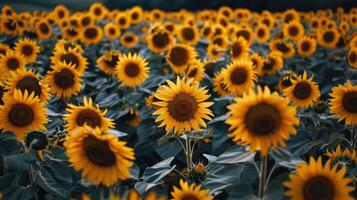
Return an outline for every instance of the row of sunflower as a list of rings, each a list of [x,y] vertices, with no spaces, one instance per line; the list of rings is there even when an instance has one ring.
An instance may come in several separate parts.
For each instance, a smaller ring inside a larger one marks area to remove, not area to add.
[[[157,9],[145,12],[139,5],[126,10],[111,10],[96,2],[88,10],[73,12],[61,4],[51,11],[17,12],[9,6],[3,6],[0,21],[0,79],[1,85],[0,125],[1,182],[11,182],[10,186],[0,184],[4,199],[74,198],[81,199],[168,199],[187,200],[277,198],[315,200],[322,199],[356,199],[357,145],[357,73],[357,9],[319,10],[315,12],[299,12],[293,9],[274,13],[267,11],[259,13],[245,9],[220,8],[215,10],[165,12]]]

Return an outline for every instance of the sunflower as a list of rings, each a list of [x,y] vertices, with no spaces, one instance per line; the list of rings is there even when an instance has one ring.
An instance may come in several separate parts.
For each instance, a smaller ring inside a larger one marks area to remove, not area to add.
[[[189,183],[184,181],[181,178],[180,180],[180,189],[175,186],[173,187],[173,191],[171,192],[172,198],[174,200],[213,200],[213,196],[210,196],[209,194],[209,190],[203,190],[201,189],[201,185],[195,185],[194,183],[190,185]]]
[[[144,14],[144,13],[143,9],[139,6],[135,6],[131,8],[129,12],[130,16],[130,20],[132,24],[137,24],[142,21]]]
[[[297,46],[297,50],[299,55],[304,57],[308,57],[314,54],[316,50],[317,43],[316,40],[308,36],[305,36],[298,40]]]
[[[141,119],[141,117],[140,112],[139,112],[135,109],[131,108],[130,110],[129,108],[129,112],[125,114],[122,118],[122,120],[123,120],[130,126],[136,128],[140,125]]]
[[[88,63],[86,58],[82,56],[80,52],[79,53],[77,49],[68,48],[70,49],[66,50],[62,48],[63,49],[56,49],[53,56],[51,58],[51,63],[55,65],[60,62],[65,62],[66,64],[70,64],[74,66],[77,72],[81,74],[82,73],[86,70]]]
[[[93,25],[95,21],[94,16],[90,13],[86,13],[82,14],[79,18],[78,23],[79,21],[79,26],[81,27],[85,27]]]
[[[130,25],[130,17],[125,13],[120,13],[116,16],[115,20],[118,25],[120,29],[127,29]]]
[[[346,173],[346,167],[344,166],[338,170],[338,164],[334,165],[331,169],[331,160],[328,160],[324,166],[320,156],[316,161],[312,156],[310,158],[309,164],[304,163],[297,165],[295,174],[289,174],[289,179],[291,180],[283,182],[283,185],[289,189],[285,193],[285,195],[290,197],[293,200],[313,200],[317,199],[342,200],[353,200],[354,198],[348,194],[354,190],[354,188],[348,185],[352,180],[352,179],[344,177]]]
[[[100,3],[95,3],[90,6],[89,11],[95,18],[100,19],[104,19],[107,12],[108,12],[104,5]]]
[[[260,24],[255,30],[254,33],[256,41],[258,41],[260,43],[264,43],[269,40],[270,36],[270,31],[268,27],[264,24]]]
[[[32,63],[36,61],[37,55],[39,52],[41,47],[37,46],[36,41],[26,38],[25,38],[17,41],[14,51],[17,52],[19,52],[25,57],[26,63]]]
[[[1,79],[3,80],[9,77],[11,71],[15,71],[20,69],[24,69],[25,67],[25,57],[20,54],[20,52],[10,50],[9,49],[4,57],[4,55],[0,57],[0,65]]]
[[[315,30],[320,28],[320,22],[318,18],[315,17],[313,18],[308,21],[309,25],[310,28],[314,30],[315,28]]]
[[[104,33],[107,38],[111,40],[113,40],[119,37],[120,33],[121,33],[119,27],[113,23],[107,23],[104,28]]]
[[[339,121],[345,120],[345,124],[348,124],[353,125],[357,124],[357,104],[356,106],[357,98],[357,86],[351,84],[351,83],[348,79],[347,82],[345,86],[341,85],[337,86],[332,89],[332,93],[329,95],[333,98],[330,99],[330,109],[332,113],[338,117]]]
[[[118,63],[121,53],[117,51],[108,51],[97,59],[97,63],[100,69],[104,72],[110,75],[114,75],[116,71],[116,67]]]
[[[292,57],[295,53],[295,49],[294,49],[293,45],[285,42],[281,39],[275,39],[271,41],[269,47],[270,51],[279,51],[282,55],[284,58],[288,58]]]
[[[229,44],[229,40],[228,40],[227,36],[221,35],[217,35],[219,36],[215,36],[212,40],[211,43],[218,45],[218,47],[222,49],[226,49],[227,48]]]
[[[354,48],[350,48],[349,52],[348,50],[347,60],[349,65],[354,68],[357,69],[357,47],[352,47]]]
[[[215,60],[222,57],[224,52],[224,50],[218,47],[220,46],[217,45],[212,43],[208,45],[207,50],[207,54],[209,58]]]
[[[62,39],[60,40],[56,43],[56,44],[54,48],[54,54],[61,49],[65,51],[70,51],[70,49],[74,49],[76,52],[81,53],[83,52],[83,48],[77,43],[70,41]]]
[[[70,11],[63,5],[59,5],[55,7],[53,11],[54,17],[57,22],[58,22],[69,17],[70,13]]]
[[[44,80],[46,84],[50,87],[50,92],[56,96],[60,98],[64,97],[65,98],[69,98],[77,94],[81,89],[81,74],[77,72],[77,71],[73,65],[67,64],[63,62],[58,62],[56,65],[52,66],[52,71],[49,71],[46,76]]]
[[[103,32],[101,28],[97,26],[93,25],[92,26],[88,26],[83,29],[80,35],[81,35],[80,37],[83,42],[84,43],[88,45],[95,44],[96,44],[101,41],[103,36]]]
[[[69,161],[76,171],[81,171],[82,176],[86,177],[89,181],[93,182],[97,185],[103,185],[108,187],[114,185],[119,180],[124,180],[130,178],[130,168],[133,164],[135,158],[133,149],[127,146],[126,142],[119,140],[116,135],[104,132],[98,128],[94,129],[85,125],[84,127],[79,127],[70,132],[66,138],[64,144]]]
[[[357,164],[357,151],[352,149],[345,148],[342,150],[340,143],[336,148],[336,149],[331,151],[327,151],[325,154],[327,157],[333,161],[337,161],[340,159],[346,160],[352,163],[353,163]]]
[[[35,24],[35,28],[37,35],[39,39],[47,39],[51,37],[53,32],[51,27],[50,24],[47,19],[43,19],[41,20]]]
[[[204,74],[205,70],[203,64],[200,60],[196,59],[189,63],[189,65],[186,70],[186,76],[188,79],[193,78],[195,82],[196,81],[199,82],[204,78]]]
[[[288,23],[283,25],[283,32],[284,36],[290,39],[291,40],[297,40],[301,38],[304,34],[304,28],[302,24],[300,22],[296,21],[291,21]]]
[[[273,28],[274,24],[274,18],[271,14],[267,16],[263,16],[259,19],[259,23],[266,25],[269,29]]]
[[[173,38],[168,31],[164,30],[157,30],[150,34],[147,38],[148,47],[152,52],[156,53],[160,53],[168,50],[175,40]]]
[[[165,21],[162,26],[163,26],[165,30],[169,32],[170,34],[174,34],[177,30],[176,24],[171,21]]]
[[[206,25],[205,23],[201,29],[200,28],[200,33],[202,37],[206,39],[208,41],[210,41],[214,35],[214,28],[213,28],[211,23],[206,23]]]
[[[1,21],[1,26],[0,26],[2,30],[1,31],[1,32],[9,35],[13,35],[17,33],[18,29],[18,26],[17,21],[15,17],[3,17],[2,19],[1,17],[0,23]]]
[[[164,12],[158,9],[153,9],[150,13],[152,22],[162,22],[164,18],[165,14]]]
[[[107,110],[103,111],[102,112],[98,106],[99,105],[94,105],[92,100],[91,98],[87,99],[85,96],[83,99],[83,106],[77,106],[72,104],[68,104],[68,108],[66,110],[68,113],[64,115],[64,119],[67,123],[65,126],[68,131],[71,131],[78,127],[82,126],[87,125],[93,128],[99,128],[105,131],[109,130],[110,128],[114,128],[114,125],[113,120],[110,119],[105,117]]]
[[[178,26],[177,31],[177,37],[180,42],[190,45],[194,46],[199,40],[199,33],[198,29],[194,26],[188,25],[180,25],[182,26]]]
[[[257,69],[259,74],[261,75],[265,74],[272,75],[276,73],[278,71],[283,67],[283,60],[282,55],[281,53],[277,51],[274,51],[269,54],[265,56],[264,61],[263,67],[259,69]]]
[[[16,90],[20,90],[23,94],[26,90],[29,94],[34,93],[34,96],[39,98],[40,101],[45,102],[49,97],[49,89],[46,83],[44,83],[39,79],[39,75],[30,70],[20,69],[22,70],[18,70],[15,72],[11,72],[11,78],[7,81],[7,85],[6,90],[9,92],[6,94],[13,96],[15,91]]]
[[[329,29],[319,30],[317,33],[317,40],[320,45],[324,47],[330,48],[334,48],[336,45],[338,41],[339,35],[338,31],[334,28],[333,29]]]
[[[284,89],[285,89],[293,85],[293,81],[298,79],[298,77],[294,72],[290,71],[287,71],[289,72],[285,72],[279,79],[278,84],[278,89],[281,94],[283,94]]]
[[[0,106],[0,127],[5,131],[12,131],[20,141],[25,138],[25,134],[31,131],[38,130],[46,130],[45,125],[47,123],[47,119],[46,110],[44,102],[40,102],[38,98],[34,96],[34,93],[30,94],[25,90],[24,94],[19,90],[15,90],[13,96],[9,95],[4,95],[3,100],[4,104]]]
[[[136,87],[141,85],[146,79],[149,75],[149,69],[147,61],[141,56],[137,54],[133,54],[129,53],[128,55],[125,55],[119,58],[119,62],[117,63],[116,72],[117,77],[125,86],[132,87]]]
[[[294,9],[289,9],[284,12],[283,21],[284,23],[288,23],[295,20],[295,21],[299,21],[300,20],[300,16],[298,12]]]
[[[67,27],[62,29],[62,35],[64,39],[72,41],[75,41],[80,39],[81,35],[80,36],[81,32],[76,28],[72,27]]]
[[[225,122],[230,125],[229,131],[233,131],[230,135],[237,144],[251,145],[250,146],[248,151],[253,152],[258,149],[262,155],[266,156],[271,147],[276,148],[277,145],[286,146],[284,141],[288,138],[290,134],[295,134],[296,130],[294,126],[298,125],[299,121],[296,117],[296,107],[290,106],[287,99],[280,96],[275,92],[271,93],[267,86],[263,89],[259,86],[256,92],[250,89],[249,93],[243,93],[243,96],[235,99],[235,103],[228,106],[230,116]]]
[[[294,106],[305,108],[310,106],[314,104],[318,99],[320,97],[320,93],[318,85],[316,82],[313,82],[313,77],[308,78],[307,75],[306,71],[304,71],[303,77],[299,76],[296,80],[292,80],[292,85],[283,90],[284,96],[286,96],[291,101]]]
[[[7,51],[11,50],[11,48],[6,44],[2,43],[0,43],[0,59],[3,54],[5,56]]]
[[[237,60],[243,58],[247,56],[249,51],[249,46],[247,42],[243,37],[240,37],[233,41],[233,42],[231,46],[230,51],[231,60]]]
[[[138,36],[133,33],[129,32],[127,32],[123,34],[120,39],[120,44],[125,47],[128,48],[130,48],[136,46],[138,44],[139,40]]]
[[[248,45],[251,45],[253,43],[254,39],[254,34],[250,27],[242,28],[244,27],[240,27],[235,31],[234,36],[237,38],[242,37],[247,41]]]
[[[176,73],[181,73],[186,71],[186,68],[189,63],[197,56],[197,53],[193,47],[183,44],[176,44],[172,46],[167,53],[166,57],[166,61],[172,68]]]
[[[152,114],[159,115],[156,120],[156,122],[161,122],[160,127],[167,126],[165,127],[166,133],[173,129],[174,134],[182,134],[193,130],[195,131],[199,131],[201,126],[206,128],[206,124],[203,119],[210,120],[213,115],[212,111],[207,108],[214,104],[211,102],[205,102],[211,96],[206,93],[209,91],[199,87],[197,82],[194,82],[192,78],[186,81],[180,79],[178,76],[177,79],[176,84],[169,80],[167,80],[167,85],[163,86],[155,93],[155,97],[161,100],[153,103],[153,104],[160,107]]]
[[[1,10],[1,15],[4,17],[11,17],[16,15],[16,13],[11,6],[7,5],[4,5]]]
[[[218,94],[221,96],[223,96],[230,95],[230,91],[227,88],[224,82],[225,74],[223,70],[216,74],[213,80],[213,90]]]
[[[251,55],[250,54],[249,58],[253,64],[253,66],[254,70],[258,71],[260,71],[258,70],[262,68],[264,64],[263,59],[259,54],[256,53]]]

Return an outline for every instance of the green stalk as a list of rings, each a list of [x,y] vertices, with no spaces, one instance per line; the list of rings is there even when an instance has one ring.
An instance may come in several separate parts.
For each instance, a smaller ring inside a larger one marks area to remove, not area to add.
[[[264,158],[262,155],[262,160],[259,177],[259,190],[258,197],[262,199],[264,195],[266,182],[267,174],[268,156],[264,156]]]

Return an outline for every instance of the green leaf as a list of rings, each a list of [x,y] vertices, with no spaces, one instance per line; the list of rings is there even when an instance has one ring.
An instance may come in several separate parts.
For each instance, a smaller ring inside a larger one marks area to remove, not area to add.
[[[288,151],[280,147],[270,152],[270,155],[274,158],[278,165],[286,167],[291,169],[295,168],[296,164],[304,162],[305,161],[300,158],[295,156]]]
[[[56,196],[64,199],[68,199],[70,195],[69,191],[57,183],[57,182],[47,170],[43,168],[41,168],[41,169],[35,172],[35,183],[37,184],[46,191]]]
[[[224,164],[232,164],[248,162],[254,159],[255,153],[250,153],[237,146],[233,146],[225,152],[219,156],[217,157],[206,154],[203,155],[210,161],[210,162]]]

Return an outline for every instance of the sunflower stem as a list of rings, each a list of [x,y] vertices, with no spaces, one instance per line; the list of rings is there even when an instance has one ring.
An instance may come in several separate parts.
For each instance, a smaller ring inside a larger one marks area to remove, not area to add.
[[[190,146],[191,146],[190,143],[190,138],[187,137],[187,135],[185,135],[185,140],[186,156],[186,160],[187,168],[189,172],[192,170],[192,164],[191,166],[192,158],[192,154],[191,152],[192,150]]]
[[[259,184],[259,191],[258,195],[260,199],[262,199],[264,195],[265,190],[265,186],[267,177],[266,178],[267,173],[268,157],[269,156],[262,156],[262,160],[261,165],[259,181],[260,181]]]
[[[5,176],[7,173],[7,168],[6,157],[7,156],[3,155],[1,157],[2,170],[3,170],[2,176]]]

